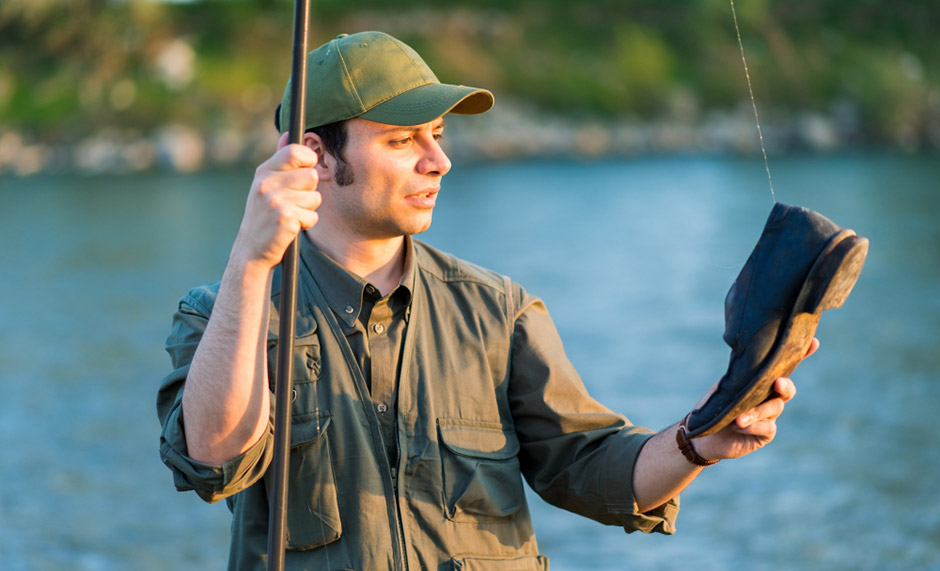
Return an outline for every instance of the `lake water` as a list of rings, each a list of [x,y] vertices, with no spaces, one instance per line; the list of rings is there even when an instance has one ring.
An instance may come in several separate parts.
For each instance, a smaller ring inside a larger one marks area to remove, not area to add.
[[[0,178],[0,437],[0,568],[11,570],[201,570],[225,567],[229,516],[224,504],[205,505],[194,494],[174,492],[169,471],[159,462],[155,390],[170,364],[162,348],[176,301],[189,287],[218,279],[239,221],[251,172],[220,172],[189,175]],[[776,199],[813,208],[872,240],[868,262],[846,306],[825,314],[818,332],[823,348],[793,374],[800,392],[781,420],[777,441],[757,454],[711,467],[683,495],[676,536],[628,535],[530,499],[542,551],[551,558],[553,570],[786,569],[940,569],[940,433],[936,428],[940,402],[940,162],[936,157],[868,155],[772,158]],[[728,348],[722,343],[724,295],[754,244],[772,205],[762,162],[753,159],[657,158],[590,163],[550,161],[457,167],[446,179],[433,227],[423,238],[457,255],[508,274],[547,301],[571,357],[593,395],[637,423],[659,429],[680,419],[727,366]]]

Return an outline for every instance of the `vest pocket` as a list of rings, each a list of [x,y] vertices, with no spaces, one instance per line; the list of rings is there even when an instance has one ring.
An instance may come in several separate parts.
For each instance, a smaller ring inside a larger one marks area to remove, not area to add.
[[[454,571],[548,571],[549,567],[547,558],[543,556],[540,555],[536,556],[529,556],[510,558],[478,557],[470,557],[454,558],[452,561]]]
[[[525,502],[518,457],[519,444],[514,431],[505,429],[498,422],[472,421],[460,419],[438,419],[441,448],[444,514],[453,521],[499,521],[507,519],[521,509]]]
[[[286,540],[288,549],[301,551],[313,549],[338,540],[343,532],[338,505],[336,484],[328,437],[331,418],[321,413],[320,418],[292,424],[289,475],[289,492],[287,506]],[[269,469],[265,476],[269,499],[273,496],[272,470]]]

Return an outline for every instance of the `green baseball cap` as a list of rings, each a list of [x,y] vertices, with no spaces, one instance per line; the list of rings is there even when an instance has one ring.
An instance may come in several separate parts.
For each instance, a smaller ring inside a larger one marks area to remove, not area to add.
[[[442,84],[418,54],[409,46],[385,33],[370,31],[350,35],[342,34],[311,52],[308,57],[305,129],[358,117],[391,125],[416,125],[431,121],[449,112],[461,114],[478,114],[489,110],[494,105],[494,97],[488,90],[460,85]],[[279,130],[285,133],[289,127],[291,85],[289,80],[279,110]]]

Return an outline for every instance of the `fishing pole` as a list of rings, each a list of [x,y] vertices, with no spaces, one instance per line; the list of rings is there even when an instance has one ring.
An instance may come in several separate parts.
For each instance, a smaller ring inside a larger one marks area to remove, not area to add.
[[[275,383],[274,452],[272,463],[273,491],[269,514],[267,571],[283,571],[285,555],[291,416],[291,404],[293,389],[293,355],[299,256],[299,236],[296,236],[285,252],[281,267],[281,284],[276,378]],[[309,0],[295,0],[294,14],[289,131],[288,143],[302,145],[304,136],[309,18]]]

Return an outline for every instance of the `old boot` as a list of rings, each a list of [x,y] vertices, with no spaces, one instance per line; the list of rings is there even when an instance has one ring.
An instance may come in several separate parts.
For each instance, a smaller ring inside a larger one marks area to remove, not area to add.
[[[775,379],[790,375],[810,347],[822,311],[841,306],[847,298],[860,273],[867,254],[868,240],[838,226],[813,210],[776,203],[759,240],[724,301],[726,324],[724,339],[732,349],[728,370],[704,404],[690,413],[685,425],[689,437],[706,435],[717,431],[734,421],[738,415],[772,397]]]

